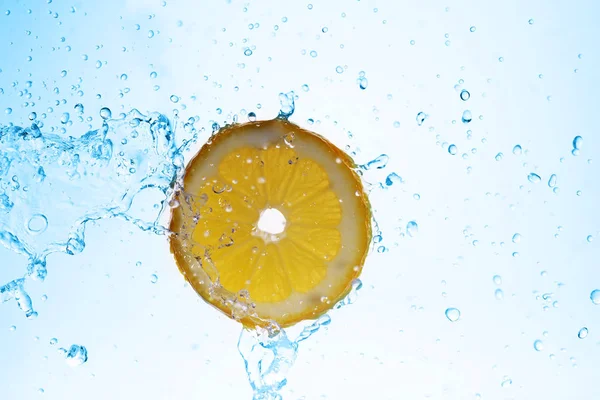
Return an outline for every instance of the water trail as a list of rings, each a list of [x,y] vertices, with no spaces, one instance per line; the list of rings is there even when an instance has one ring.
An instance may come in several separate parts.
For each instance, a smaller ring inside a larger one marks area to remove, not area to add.
[[[144,230],[150,230],[158,234],[164,234],[166,230],[158,223],[161,215],[166,208],[173,184],[183,169],[182,151],[189,141],[177,145],[172,125],[168,118],[158,113],[143,114],[135,109],[117,119],[111,119],[110,109],[102,109],[101,114],[103,121],[101,127],[77,137],[42,132],[37,123],[25,128],[12,125],[0,126],[0,243],[10,250],[26,257],[27,267],[22,276],[0,287],[0,302],[15,300],[29,319],[36,316],[32,303],[25,290],[27,279],[44,280],[47,274],[47,255],[57,252],[76,255],[85,249],[85,227],[89,221],[117,217],[127,220]],[[155,204],[152,211],[143,214],[133,206],[137,194],[150,191]],[[185,131],[195,136],[195,129],[187,127]]]

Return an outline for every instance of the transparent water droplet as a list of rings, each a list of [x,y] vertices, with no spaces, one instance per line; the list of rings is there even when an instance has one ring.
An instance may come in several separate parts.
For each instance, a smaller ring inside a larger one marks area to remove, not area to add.
[[[421,197],[420,194],[416,193],[414,194],[413,195],[413,199],[416,200],[420,200]]]
[[[357,79],[359,86],[359,87],[361,90],[365,90],[368,86],[368,81],[366,77],[362,76]]]
[[[494,295],[497,300],[502,300],[504,297],[504,293],[502,289],[499,288],[495,290]]]
[[[503,157],[503,153],[499,152],[495,157],[496,162],[497,161],[501,161]]]
[[[157,283],[158,279],[158,276],[156,274],[152,274],[150,278],[151,283]]]
[[[50,345],[56,345],[58,343],[58,339],[56,338],[51,338],[49,342]]]
[[[33,121],[37,119],[37,113],[35,112],[31,112],[28,117],[30,121]]]
[[[170,98],[169,98],[172,103],[178,103],[180,99],[179,97],[175,95],[171,95]]]
[[[280,118],[288,119],[291,115],[292,116],[295,111],[295,95],[294,91],[291,91],[287,93],[279,93],[280,110],[278,116]]]
[[[470,99],[470,92],[464,89],[460,92],[460,96],[461,100],[466,101]]]
[[[541,181],[541,177],[535,173],[534,174],[533,172],[528,175],[528,180],[532,183],[538,183]]]
[[[499,285],[503,284],[502,283],[502,277],[499,275],[495,275],[493,278],[493,280],[494,284]]]
[[[596,289],[592,291],[590,295],[590,298],[593,304],[598,305],[600,305],[600,289]]]
[[[522,153],[522,147],[518,144],[514,146],[512,151],[514,155],[521,155]]]
[[[409,221],[407,224],[406,229],[407,233],[410,237],[414,237],[417,235],[418,231],[418,224],[414,221]]]
[[[512,237],[512,242],[514,243],[518,243],[520,242],[522,237],[521,234],[517,233],[515,233]]]
[[[147,36],[149,38],[153,38],[155,34],[156,33],[152,30],[149,30]]]
[[[245,48],[244,51],[244,55],[246,56],[250,56],[254,53],[253,52],[250,48]]]
[[[370,168],[382,169],[386,167],[389,160],[389,156],[385,154],[381,154],[381,155],[374,159],[368,162],[367,164],[360,166],[362,169],[367,170],[372,169]]]
[[[101,118],[104,120],[110,119],[112,117],[112,113],[110,109],[106,107],[102,107],[104,108],[101,108],[100,113]]]
[[[38,391],[38,393],[43,394],[45,393],[45,390],[43,388],[39,388]]]
[[[420,127],[428,117],[428,115],[423,112],[419,112],[416,117],[416,118],[417,123]]]
[[[501,387],[503,388],[507,388],[511,387],[513,382],[511,378],[505,377],[501,383]]]
[[[475,26],[471,26],[469,30],[471,31],[469,32],[475,32],[476,31],[476,27]]]
[[[74,106],[75,111],[79,114],[83,114],[84,112],[84,108],[83,104],[79,103]]]
[[[550,188],[554,188],[556,186],[557,182],[557,178],[556,174],[552,174],[549,179],[548,181],[548,185]]]
[[[87,349],[83,346],[73,344],[66,355],[66,361],[68,365],[72,367],[76,367],[83,364],[88,361],[88,356]]]
[[[336,68],[336,72],[339,74],[343,73],[344,71],[343,67],[341,66],[337,66]]]
[[[572,145],[573,143],[573,149],[581,150],[581,147],[583,142],[583,138],[580,136],[576,136],[573,140]]]
[[[461,118],[462,122],[466,124],[471,122],[472,120],[472,114],[470,110],[465,110],[463,113]]]
[[[48,226],[48,222],[46,216],[42,214],[33,214],[27,224],[27,228],[30,233],[35,234],[40,234],[44,232]]]
[[[11,325],[10,327],[9,325],[9,329],[10,331],[14,331],[16,330],[16,326],[15,325]]]
[[[13,111],[12,108],[9,107],[5,109],[5,114],[9,115],[12,114]]]
[[[68,112],[64,112],[61,117],[60,122],[63,124],[67,124],[69,122],[70,118],[70,114]]]
[[[403,183],[403,182],[402,178],[398,175],[396,173],[392,172],[386,178],[385,182],[387,186],[391,186],[394,184],[396,184]]]
[[[533,344],[534,349],[539,352],[543,350],[544,349],[544,345],[542,341],[538,339],[539,340],[535,340]]]
[[[447,310],[446,308],[445,314],[448,320],[452,322],[455,322],[460,319],[461,314],[459,310],[456,308],[448,308]]]
[[[123,74],[120,75],[120,79],[123,81],[126,81],[128,79],[128,75],[123,73]]]
[[[579,330],[578,334],[578,338],[581,339],[585,339],[588,335],[589,332],[587,327],[583,327]]]
[[[249,112],[248,115],[248,120],[251,122],[255,122],[257,117],[256,118],[256,114],[253,112]]]

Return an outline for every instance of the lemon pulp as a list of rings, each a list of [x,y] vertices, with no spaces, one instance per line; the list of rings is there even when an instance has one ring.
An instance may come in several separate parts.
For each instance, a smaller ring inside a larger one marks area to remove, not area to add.
[[[171,249],[182,274],[202,298],[247,326],[264,325],[271,320],[282,326],[289,326],[301,320],[315,318],[327,311],[347,294],[354,279],[359,276],[368,250],[371,234],[371,217],[368,201],[350,158],[328,141],[285,120],[277,119],[224,127],[203,147],[186,168],[182,189],[174,195],[180,206],[173,208],[171,224]],[[264,216],[277,219],[275,226],[266,222]]]

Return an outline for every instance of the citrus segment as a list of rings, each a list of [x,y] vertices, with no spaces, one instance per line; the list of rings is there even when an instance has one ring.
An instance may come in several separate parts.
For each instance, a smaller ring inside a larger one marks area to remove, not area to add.
[[[187,167],[182,187],[175,195],[180,205],[173,209],[171,224],[171,248],[180,270],[193,287],[205,300],[248,326],[263,325],[271,321],[285,327],[304,319],[315,318],[324,313],[347,294],[353,281],[360,273],[370,242],[370,209],[359,178],[354,171],[354,164],[347,155],[321,137],[283,119],[225,127],[206,143]],[[264,218],[274,208],[286,220],[272,229]]]

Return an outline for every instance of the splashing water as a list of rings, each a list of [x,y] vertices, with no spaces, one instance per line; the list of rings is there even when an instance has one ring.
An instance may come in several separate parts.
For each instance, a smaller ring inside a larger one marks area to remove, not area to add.
[[[85,249],[85,226],[89,221],[117,217],[131,222],[143,230],[163,234],[167,231],[159,224],[159,219],[166,206],[172,184],[184,166],[181,149],[176,146],[171,124],[165,116],[158,113],[144,115],[135,109],[118,119],[113,119],[110,109],[104,108],[99,112],[103,120],[102,127],[76,138],[45,133],[34,123],[28,129],[12,125],[0,126],[0,243],[9,249],[24,256],[29,262],[24,275],[0,287],[0,302],[14,299],[29,319],[37,315],[24,286],[28,279],[44,280],[47,274],[46,256],[56,252],[76,255]],[[156,197],[155,211],[141,215],[131,206],[139,192],[152,190]]]

